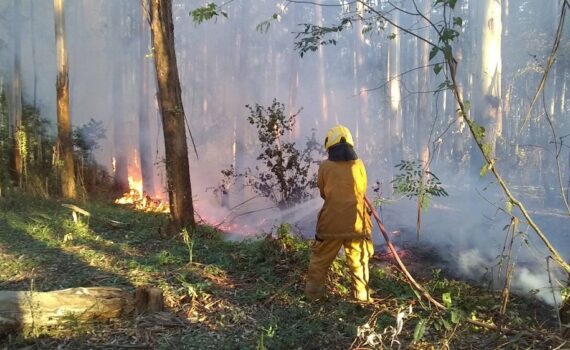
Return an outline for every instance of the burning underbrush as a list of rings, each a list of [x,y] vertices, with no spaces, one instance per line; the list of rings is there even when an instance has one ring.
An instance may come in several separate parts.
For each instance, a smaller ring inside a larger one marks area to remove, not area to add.
[[[129,191],[125,193],[119,198],[115,199],[114,203],[128,206],[139,211],[159,213],[169,213],[169,205],[167,200],[146,193],[143,189],[143,183],[142,179],[138,179],[133,176],[128,176]]]
[[[168,202],[162,200],[158,198],[154,198],[147,194],[142,193],[135,189],[130,189],[129,193],[124,193],[123,196],[113,201],[117,204],[126,205],[138,210],[146,212],[165,213],[169,213],[169,207]]]

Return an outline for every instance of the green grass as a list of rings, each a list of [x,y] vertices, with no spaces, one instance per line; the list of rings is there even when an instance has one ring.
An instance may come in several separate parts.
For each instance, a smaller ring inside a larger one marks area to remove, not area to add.
[[[273,235],[258,239],[234,242],[224,240],[223,234],[207,226],[198,226],[188,233],[188,241],[182,235],[168,239],[161,238],[160,231],[168,224],[166,215],[136,212],[116,205],[97,202],[78,205],[91,213],[91,219],[77,224],[71,218],[71,211],[57,202],[19,195],[0,199],[0,290],[30,290],[45,291],[72,287],[117,286],[130,291],[141,285],[153,285],[163,289],[169,316],[176,320],[175,325],[165,326],[157,321],[129,318],[96,325],[78,324],[71,319],[67,324],[0,340],[0,347],[16,348],[33,345],[43,349],[84,349],[107,344],[146,344],[155,349],[349,349],[352,343],[363,345],[365,341],[355,338],[359,327],[369,322],[378,334],[395,325],[397,314],[413,305],[413,314],[405,321],[403,331],[397,338],[404,348],[441,348],[447,343],[466,345],[490,339],[490,348],[507,342],[495,333],[473,327],[463,320],[446,327],[451,313],[441,313],[422,302],[394,267],[371,268],[371,284],[378,302],[371,305],[361,305],[349,301],[349,284],[343,259],[337,259],[329,275],[328,296],[325,300],[312,303],[303,298],[304,276],[309,260],[309,242],[293,237],[287,224],[277,228]],[[464,316],[475,314],[481,321],[491,319],[496,315],[497,295],[470,286],[463,282],[448,280],[436,273],[425,285],[437,299],[444,293],[450,294],[454,308]],[[514,298],[503,321],[510,327],[518,327],[527,331],[533,326],[533,335],[552,330],[539,324],[540,320],[530,318],[525,301]],[[426,331],[422,339],[414,342],[414,328],[421,320],[426,320]],[[527,347],[542,341],[539,337],[532,340],[521,337],[516,344]],[[122,225],[112,225],[109,220],[119,221]]]

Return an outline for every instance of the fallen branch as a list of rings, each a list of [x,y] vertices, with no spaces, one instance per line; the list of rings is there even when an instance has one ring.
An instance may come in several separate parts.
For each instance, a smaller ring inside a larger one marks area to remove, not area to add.
[[[75,223],[78,223],[79,221],[79,216],[78,214],[86,216],[89,220],[89,218],[91,215],[90,213],[83,209],[72,204],[69,204],[63,203],[62,206],[72,210],[72,216]]]
[[[366,204],[371,211],[386,242],[389,250],[390,250],[403,273],[412,288],[419,292],[431,303],[439,309],[443,311],[447,311],[447,308],[442,304],[431,296],[428,291],[415,280],[410,273],[407,268],[398,255],[397,251],[393,245],[385,228],[377,212],[370,202],[369,198],[365,195],[364,199]],[[513,334],[516,332],[506,329],[497,327],[496,325],[490,324],[484,322],[468,319],[465,320],[468,322],[477,326],[507,334]]]
[[[365,195],[364,199],[365,199],[366,204],[371,211],[386,242],[388,248],[391,252],[395,259],[411,286],[418,291],[430,302],[440,309],[446,310],[446,307],[432,297],[427,290],[420,285],[411,275],[405,265],[400,258],[387,233],[377,212],[366,195]]]

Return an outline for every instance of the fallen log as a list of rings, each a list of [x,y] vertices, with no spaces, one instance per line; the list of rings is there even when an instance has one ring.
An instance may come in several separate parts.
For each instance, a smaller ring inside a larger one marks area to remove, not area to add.
[[[77,322],[96,321],[103,321],[125,317],[133,313],[136,304],[138,314],[150,311],[160,311],[162,307],[162,291],[157,288],[139,287],[136,295],[145,295],[144,300],[136,300],[132,293],[127,292],[119,288],[105,287],[84,287],[45,292],[25,291],[0,291],[0,335],[27,329],[33,330],[56,325],[62,325],[70,321]]]

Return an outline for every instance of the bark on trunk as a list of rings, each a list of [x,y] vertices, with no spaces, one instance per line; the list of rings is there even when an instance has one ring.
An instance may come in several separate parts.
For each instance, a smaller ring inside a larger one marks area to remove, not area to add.
[[[115,319],[126,315],[133,311],[134,300],[132,296],[118,288],[96,287],[89,288],[74,288],[49,292],[13,291],[0,291],[0,335],[28,327],[36,329],[59,324],[72,320],[82,321]]]
[[[62,196],[67,199],[72,199],[76,198],[76,188],[74,164],[73,153],[73,146],[69,108],[69,90],[68,63],[65,39],[65,27],[63,7],[64,7],[63,0],[54,0],[55,29],[57,65],[58,70],[56,86],[57,92],[57,117],[58,133],[57,148],[59,153],[59,157],[63,162],[61,176]]]
[[[401,92],[400,72],[401,46],[401,39],[399,29],[391,25],[390,30],[393,37],[390,41],[389,48],[389,70],[390,80],[389,87],[390,113],[391,124],[390,122],[392,144],[391,153],[393,161],[397,162],[403,158],[403,130],[402,111],[401,107],[402,103]],[[394,18],[396,24],[399,20],[399,16],[398,11],[395,11]]]
[[[141,5],[141,18],[140,31],[141,37],[139,57],[140,70],[141,74],[139,104],[139,138],[140,156],[141,174],[143,182],[143,192],[152,196],[155,196],[154,183],[154,170],[152,158],[152,147],[151,140],[152,140],[150,124],[150,113],[149,100],[151,100],[149,90],[150,63],[146,60],[147,50],[149,42],[148,24],[144,7]]]
[[[420,160],[426,165],[429,159],[429,150],[428,137],[430,133],[430,128],[429,121],[432,120],[431,111],[431,103],[429,91],[429,57],[430,45],[425,42],[420,42],[417,55],[421,58],[419,63],[421,68],[418,73],[419,91],[417,105],[417,124],[418,128],[417,139],[417,147]],[[428,0],[423,0],[423,6],[422,11],[428,20],[430,18],[431,2]],[[429,40],[430,27],[424,22],[425,27],[419,35]]]
[[[20,19],[20,0],[13,0],[13,15],[12,21],[14,44],[14,53],[13,72],[11,88],[11,95],[9,107],[10,113],[10,122],[12,141],[13,139],[11,158],[10,162],[12,179],[17,186],[22,186],[23,182],[23,159],[24,155],[21,154],[19,131],[21,130],[22,118],[22,88],[21,65],[21,42],[20,33],[21,31],[19,17]]]
[[[128,39],[128,29],[125,24],[127,16],[126,2],[122,2],[112,15],[112,19],[115,24],[114,30],[122,34],[113,41],[112,48],[113,52],[117,52],[117,55],[112,66],[113,77],[112,88],[113,92],[112,99],[113,112],[114,116],[113,121],[113,154],[114,164],[113,189],[116,196],[121,196],[129,191],[129,180],[128,182],[129,170],[128,163],[129,161],[128,132],[125,126],[127,119],[127,105],[123,103],[127,98],[127,66],[125,63],[125,58],[127,54],[126,43]]]
[[[479,104],[482,108],[479,113],[483,118],[485,126],[487,130],[485,134],[486,138],[485,142],[490,146],[490,151],[493,158],[495,154],[496,140],[502,133],[501,81],[502,71],[501,50],[502,28],[501,3],[494,0],[485,0],[479,4],[483,7],[481,13],[481,52],[480,71],[481,73],[478,90],[479,96]]]
[[[172,19],[172,0],[150,0],[151,32],[156,69],[158,89],[158,97],[163,124],[167,181],[171,215],[174,226],[178,229],[188,225],[195,225],[194,218],[186,136],[185,116],[181,96],[181,92],[174,45],[174,31]]]
[[[566,298],[562,304],[560,311],[560,318],[562,323],[564,327],[562,331],[563,334],[566,339],[570,338],[570,298],[566,296]],[[570,274],[568,279],[567,286],[568,287],[570,287]]]
[[[326,66],[324,52],[324,48],[320,47],[317,51],[318,63],[319,87],[320,108],[321,116],[320,121],[323,125],[327,125],[328,116],[329,112],[327,91],[326,72],[325,70]],[[322,8],[320,5],[316,5],[315,10],[316,21],[317,25],[322,26],[324,25],[323,15],[322,12]],[[316,127],[319,123],[318,120]]]

